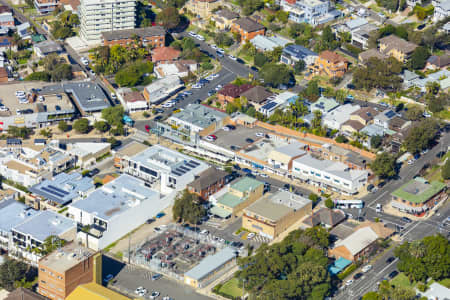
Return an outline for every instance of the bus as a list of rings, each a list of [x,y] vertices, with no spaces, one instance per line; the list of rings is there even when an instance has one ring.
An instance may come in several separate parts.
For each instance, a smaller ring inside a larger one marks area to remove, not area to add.
[[[334,200],[335,207],[340,209],[359,208],[363,208],[364,206],[364,202],[361,200]]]

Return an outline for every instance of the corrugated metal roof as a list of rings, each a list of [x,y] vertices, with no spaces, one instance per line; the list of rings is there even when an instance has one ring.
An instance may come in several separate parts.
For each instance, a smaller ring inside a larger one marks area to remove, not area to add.
[[[201,280],[208,275],[218,269],[231,260],[236,257],[235,251],[231,248],[227,247],[215,254],[207,257],[200,262],[199,264],[187,272],[186,271],[185,276],[196,280]]]

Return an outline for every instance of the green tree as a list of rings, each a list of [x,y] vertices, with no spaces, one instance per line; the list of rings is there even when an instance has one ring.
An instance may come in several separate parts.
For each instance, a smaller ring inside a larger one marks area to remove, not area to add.
[[[382,300],[381,296],[376,292],[372,291],[373,292],[369,292],[365,294],[362,298],[362,300]]]
[[[30,267],[23,262],[11,259],[7,259],[4,263],[0,265],[0,286],[9,291],[14,290],[16,281],[19,281],[26,276],[28,271]]]
[[[447,159],[445,164],[442,167],[442,172],[441,170],[442,177],[445,181],[446,180],[450,179],[450,159]]]
[[[156,22],[161,25],[167,29],[173,29],[177,27],[180,23],[181,22],[181,18],[178,11],[179,10],[174,7],[169,7],[165,8],[158,14],[156,18]]]
[[[303,96],[309,100],[314,101],[318,99],[320,95],[320,92],[318,82],[317,80],[312,80],[308,82],[306,89],[302,92],[301,96]]]
[[[332,199],[328,198],[325,200],[325,205],[326,207],[331,209],[332,208],[334,207],[334,203],[333,203]]]
[[[405,114],[405,117],[409,120],[413,121],[417,121],[423,118],[423,109],[420,107],[415,105],[413,106],[408,107],[408,109]]]
[[[174,221],[187,222],[191,224],[197,224],[200,222],[201,218],[205,216],[206,212],[205,208],[201,205],[199,198],[194,194],[189,193],[186,188],[178,194],[176,198],[172,209]]]
[[[254,62],[254,65],[261,68],[262,67],[270,60],[263,54],[265,53],[257,52],[253,58]]]
[[[230,36],[223,32],[219,32],[219,33],[215,35],[214,40],[215,43],[221,47],[225,46],[227,47],[231,46],[234,42],[233,38],[230,37]]]
[[[304,61],[302,60],[300,60],[294,64],[294,74],[298,75],[302,73],[305,69],[306,65]]]
[[[428,109],[433,113],[438,113],[442,111],[447,107],[450,100],[450,95],[446,93],[443,92],[438,95],[439,96],[429,95],[428,104]]]
[[[372,163],[371,165],[371,169],[376,175],[381,177],[382,178],[387,178],[392,177],[396,175],[396,169],[395,165],[396,159],[392,156],[386,152],[377,155],[375,159]]]
[[[88,119],[82,118],[77,120],[76,120],[73,125],[73,127],[78,133],[82,133],[83,134],[88,133],[90,129],[89,127],[89,123]]]
[[[25,127],[9,126],[8,129],[8,135],[11,137],[15,137],[25,139],[27,139],[32,132],[32,129]]]
[[[406,147],[407,151],[414,154],[418,153],[423,150],[429,148],[431,144],[435,138],[439,128],[439,125],[437,121],[431,118],[428,118],[423,120],[418,124],[416,126],[412,127],[404,141],[404,146]]]
[[[348,140],[345,136],[341,135],[338,135],[335,139],[336,142],[339,143],[347,143],[348,141]]]
[[[260,77],[264,79],[265,84],[267,84],[273,87],[277,87],[282,84],[287,84],[293,79],[293,75],[291,71],[287,65],[281,64],[271,63],[267,63],[260,69],[259,73]]]
[[[62,121],[59,121],[58,125],[58,129],[63,132],[64,132],[68,131],[69,127],[69,126],[66,121],[60,120]]]
[[[383,139],[383,137],[378,135],[374,135],[376,136],[372,136],[370,140],[370,144],[373,149],[376,149],[380,147],[382,143]]]
[[[416,70],[424,68],[428,59],[430,55],[429,51],[426,47],[422,46],[418,46],[413,52],[409,61],[411,68]]]
[[[108,131],[109,127],[108,123],[104,121],[98,121],[94,123],[94,128],[100,132],[103,133],[107,131]]]
[[[310,193],[308,197],[308,199],[312,201],[314,203],[318,202],[320,198],[317,194],[313,193]]]
[[[118,125],[122,125],[122,122],[124,114],[124,110],[122,106],[112,106],[114,107],[109,107],[102,110],[102,117],[108,124],[118,126]]]
[[[386,90],[391,90],[395,91],[401,88],[402,79],[398,75],[402,70],[402,64],[392,57],[385,60],[381,60],[377,58],[370,58],[366,66],[357,67],[354,72],[352,83],[358,89],[364,89],[368,91],[374,88],[378,88]]]

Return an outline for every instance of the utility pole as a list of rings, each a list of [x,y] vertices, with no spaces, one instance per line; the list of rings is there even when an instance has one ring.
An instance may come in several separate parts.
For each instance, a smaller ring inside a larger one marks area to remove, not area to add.
[[[128,243],[128,264],[130,264],[131,260],[131,233],[129,234]]]

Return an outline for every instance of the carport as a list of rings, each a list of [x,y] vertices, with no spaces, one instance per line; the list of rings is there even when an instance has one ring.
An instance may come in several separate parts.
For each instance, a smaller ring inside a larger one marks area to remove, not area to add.
[[[213,206],[210,210],[210,211],[212,214],[224,219],[229,217],[232,214],[229,211],[217,206]]]

